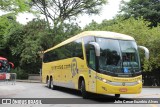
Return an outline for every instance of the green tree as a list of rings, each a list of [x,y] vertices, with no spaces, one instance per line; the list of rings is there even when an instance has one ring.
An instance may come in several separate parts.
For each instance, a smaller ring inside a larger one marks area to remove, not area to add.
[[[157,25],[160,21],[160,1],[158,0],[131,0],[128,2],[124,2],[123,0],[121,7],[121,12],[126,18],[133,17],[137,18],[142,17],[146,20],[152,23],[151,24],[150,26],[157,26]]]
[[[141,18],[135,19],[132,17],[128,19],[124,20],[124,18],[123,17],[119,17],[112,20],[104,20],[102,23],[98,24],[95,22],[90,23],[85,29],[86,30],[94,30],[111,31],[126,34],[131,36],[134,37],[138,45],[142,45],[147,47],[150,51],[150,60],[145,62],[144,55],[143,51],[140,51],[141,60],[143,67],[143,71],[151,71],[160,70],[160,48],[158,44],[160,43],[160,40],[157,38],[160,38],[160,30],[159,32],[160,26],[154,27],[152,28],[148,27],[150,24],[150,22],[146,21],[145,20]]]
[[[101,30],[100,26],[101,26],[103,25],[99,24],[93,20],[92,21],[92,22],[87,25],[86,25],[84,29],[87,30]]]
[[[41,46],[41,37],[45,36],[47,36],[43,34],[47,34],[48,30],[47,30],[45,21],[41,20],[33,20],[26,25],[20,28],[17,28],[16,31],[11,34],[10,35],[9,43],[11,52],[12,52],[13,57],[17,57],[18,61],[18,66],[25,71],[27,71],[27,73],[37,73],[39,70],[41,63],[40,63],[41,61],[38,54],[38,51],[41,51],[42,47]]]
[[[26,25],[20,28],[16,28],[16,30],[10,34],[10,38],[8,42],[8,43],[10,46],[10,48],[9,48],[12,54],[12,57],[16,57],[15,62],[17,59],[18,63],[17,62],[18,67],[17,70],[21,70],[26,72],[29,73],[38,73],[40,68],[41,68],[41,60],[39,54],[40,51],[43,51],[55,45],[69,37],[74,35],[76,33],[80,32],[81,28],[76,25],[72,24],[67,24],[63,23],[63,25],[57,29],[51,30],[51,32],[49,32],[49,30],[47,26],[47,24],[44,20],[34,19],[34,20],[30,22]]]
[[[0,39],[1,37],[0,42],[0,56],[6,57],[8,60],[14,63],[16,67],[19,65],[19,60],[17,59],[20,59],[16,56],[13,56],[11,48],[12,50],[12,45],[10,41],[10,39],[13,37],[9,35],[13,34],[13,35],[17,33],[14,33],[20,31],[18,30],[22,28],[22,25],[17,22],[16,23],[16,18],[14,14],[8,13],[10,14],[8,14],[1,16],[0,17]],[[18,42],[17,40],[15,43]]]
[[[20,12],[29,11],[30,9],[30,4],[31,0],[1,0],[0,3],[0,10],[2,10],[8,12],[13,12],[17,13]]]
[[[55,27],[66,20],[71,20],[77,16],[84,13],[89,14],[95,14],[99,13],[101,6],[106,3],[106,0],[32,0],[32,7],[38,11],[42,14],[45,15],[46,20],[47,20],[49,26],[49,19],[51,19],[53,23],[54,28]]]
[[[81,28],[77,25],[79,24],[73,23],[68,24],[70,23],[62,23],[61,26],[57,27],[59,28],[54,28],[52,31],[53,35],[54,35],[53,39],[52,43],[53,41],[52,46],[57,44],[71,37],[72,36],[73,36],[81,32]]]
[[[22,26],[20,24],[16,22],[16,18],[14,14],[10,13],[2,16],[0,16],[0,21],[1,19],[0,24],[0,50],[4,50],[8,47],[8,43],[10,36],[11,33],[14,32],[15,28]],[[5,52],[1,52],[1,55],[4,56],[5,54]]]

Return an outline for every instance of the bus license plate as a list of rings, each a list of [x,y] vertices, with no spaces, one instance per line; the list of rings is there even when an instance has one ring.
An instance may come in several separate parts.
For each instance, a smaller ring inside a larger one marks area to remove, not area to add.
[[[122,92],[127,92],[127,88],[120,88],[119,91]]]

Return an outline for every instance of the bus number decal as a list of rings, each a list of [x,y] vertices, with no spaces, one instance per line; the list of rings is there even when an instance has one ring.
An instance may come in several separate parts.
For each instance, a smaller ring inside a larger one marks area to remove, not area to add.
[[[71,63],[71,70],[72,76],[75,76],[78,72],[77,67],[77,63],[76,59],[73,59]]]

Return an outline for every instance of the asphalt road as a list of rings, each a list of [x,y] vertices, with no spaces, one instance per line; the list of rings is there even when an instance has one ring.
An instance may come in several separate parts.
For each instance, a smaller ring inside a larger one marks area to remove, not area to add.
[[[140,107],[156,107],[160,106],[158,103],[158,105],[156,104],[111,104],[114,103],[116,101],[121,100],[130,101],[134,98],[160,98],[160,89],[158,88],[143,88],[142,93],[140,94],[131,94],[121,95],[121,98],[117,99],[116,100],[113,96],[115,95],[108,95],[102,96],[104,95],[99,95],[91,94],[91,97],[93,98],[87,99],[82,99],[81,94],[79,91],[68,89],[63,88],[59,88],[56,90],[48,89],[45,84],[39,83],[32,83],[18,82],[14,85],[13,85],[10,83],[8,83],[0,82],[0,98],[55,98],[56,101],[58,97],[59,98],[59,104],[55,103],[56,104],[48,104],[44,106],[46,106],[51,107],[49,106],[64,107],[82,107],[80,106],[87,107],[96,107],[100,106],[104,107],[108,106],[119,107],[121,106],[126,107],[130,106],[131,107],[135,107],[133,106]],[[30,107],[43,107],[44,105],[32,105],[31,103]],[[68,101],[69,99],[70,103],[71,104],[65,104],[65,100]],[[25,107],[28,105],[16,105],[17,107],[20,106],[20,107],[25,106]],[[13,105],[5,105],[5,107],[10,107]],[[61,105],[60,101],[61,99],[63,103]],[[74,104],[71,103],[73,102]],[[2,106],[1,104],[0,107]],[[79,102],[76,102],[77,101]],[[77,103],[79,104],[76,104]]]

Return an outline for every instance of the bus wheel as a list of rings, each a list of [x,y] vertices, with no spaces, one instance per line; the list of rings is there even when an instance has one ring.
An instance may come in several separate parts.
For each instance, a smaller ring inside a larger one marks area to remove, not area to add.
[[[53,79],[51,82],[51,86],[53,87],[50,87],[54,90],[56,90],[56,87],[53,83]]]
[[[49,78],[47,82],[47,87],[50,88],[51,88],[51,82]]]
[[[115,98],[119,98],[120,96],[120,94],[115,94]]]
[[[86,91],[85,84],[84,80],[82,80],[80,89],[82,94],[83,99],[86,99],[88,97],[88,93]]]

